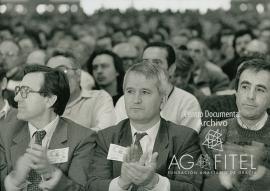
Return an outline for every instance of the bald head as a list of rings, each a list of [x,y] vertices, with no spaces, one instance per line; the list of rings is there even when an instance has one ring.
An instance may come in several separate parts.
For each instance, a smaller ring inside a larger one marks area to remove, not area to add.
[[[41,50],[35,50],[31,52],[28,56],[26,62],[26,64],[33,65],[31,64],[45,65],[46,59],[46,55],[45,51]]]
[[[113,49],[114,54],[115,53],[122,59],[123,63],[124,70],[127,71],[127,69],[131,66],[136,63],[136,61],[138,58],[139,53],[137,49],[132,44],[128,43],[120,43],[116,45],[115,45]]]
[[[120,58],[127,57],[136,57],[138,56],[138,52],[134,45],[133,45],[130,43],[120,43],[118,44],[113,47],[113,52],[117,54]]]

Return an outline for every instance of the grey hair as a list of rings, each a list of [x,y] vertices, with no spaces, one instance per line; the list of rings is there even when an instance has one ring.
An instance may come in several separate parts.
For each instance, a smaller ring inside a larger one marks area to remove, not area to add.
[[[158,91],[162,97],[166,96],[169,82],[168,77],[168,73],[162,68],[159,65],[148,62],[146,63],[138,63],[130,67],[127,71],[124,77],[123,86],[124,91],[126,87],[126,80],[128,75],[132,72],[144,75],[146,79],[152,79],[156,80],[156,84]]]

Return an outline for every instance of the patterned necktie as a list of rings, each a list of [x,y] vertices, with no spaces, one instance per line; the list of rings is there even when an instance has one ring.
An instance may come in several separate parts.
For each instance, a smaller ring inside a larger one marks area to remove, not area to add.
[[[36,171],[32,169],[29,173],[28,180],[30,183],[27,187],[27,191],[42,191],[38,186],[42,179],[40,175]],[[36,131],[34,135],[35,135],[35,144],[42,145],[42,141],[46,134],[46,131],[42,130],[43,131]]]
[[[137,148],[137,152],[135,152],[135,160],[138,161],[139,161],[143,153],[142,147],[140,143],[140,141],[143,137],[147,135],[147,133],[140,133],[136,132],[135,135],[136,136],[135,139],[134,145],[136,145],[138,149]],[[132,187],[131,191],[137,191],[139,187],[137,185],[133,184]]]
[[[136,136],[135,140],[134,145],[136,145],[138,149],[135,156],[136,161],[139,161],[141,156],[142,156],[143,152],[142,147],[140,143],[140,140],[146,135],[148,134],[146,133],[140,133],[136,132],[135,135]]]

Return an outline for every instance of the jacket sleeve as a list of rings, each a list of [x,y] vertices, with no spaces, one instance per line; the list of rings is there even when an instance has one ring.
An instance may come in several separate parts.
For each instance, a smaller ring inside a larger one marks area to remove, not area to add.
[[[113,177],[112,173],[113,169],[113,164],[111,160],[107,160],[107,154],[109,149],[107,144],[106,146],[106,138],[103,134],[101,130],[97,136],[94,157],[94,161],[91,168],[92,170],[90,174],[90,178],[88,184],[88,190],[95,191],[108,191],[109,189],[109,185]]]
[[[175,139],[173,145],[177,145],[177,150],[175,151],[176,155],[174,160],[170,161],[169,160],[168,176],[170,183],[171,187],[171,191],[185,190],[186,191],[199,191],[202,183],[202,179],[201,168],[197,165],[197,161],[201,153],[198,142],[198,137],[197,132],[193,131],[190,133],[185,134],[185,138],[181,140],[178,138]]]

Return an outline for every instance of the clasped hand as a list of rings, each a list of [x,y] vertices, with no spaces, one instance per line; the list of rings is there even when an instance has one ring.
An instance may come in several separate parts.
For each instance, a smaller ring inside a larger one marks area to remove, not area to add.
[[[45,180],[49,179],[51,174],[54,170],[53,164],[52,166],[49,161],[47,155],[47,148],[45,148],[37,144],[33,144],[31,148],[27,148],[25,154],[20,157],[17,161],[15,169],[14,176],[17,185],[21,184],[22,183],[26,180],[31,169],[33,169],[42,176]]]
[[[128,188],[131,184],[134,184],[138,186],[144,186],[151,187],[158,183],[158,176],[155,172],[157,163],[158,152],[153,153],[145,153],[141,156],[139,160],[136,160],[137,146],[132,145],[131,147],[128,147],[127,152],[124,156],[124,158],[121,170],[121,175],[119,181],[120,186],[124,188]]]

